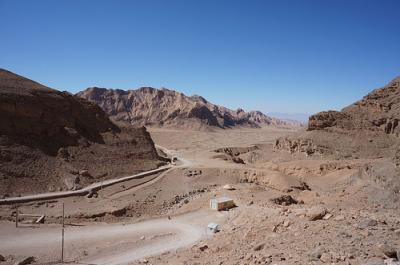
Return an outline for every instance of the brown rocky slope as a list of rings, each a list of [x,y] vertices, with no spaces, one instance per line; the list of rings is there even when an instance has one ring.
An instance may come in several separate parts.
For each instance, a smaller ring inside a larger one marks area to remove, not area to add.
[[[119,127],[109,120],[106,114],[96,105],[66,92],[60,92],[0,68],[0,195],[4,196],[78,188],[99,179],[115,177],[154,168],[161,162],[157,154],[151,137],[144,128],[127,128]]]
[[[294,134],[293,136],[281,138],[276,141],[276,147],[279,149],[285,149],[294,152],[304,152],[310,155],[315,153],[326,154],[335,154],[339,157],[395,157],[396,159],[399,141],[399,132],[398,122],[400,118],[400,78],[396,78],[387,85],[381,88],[374,90],[362,99],[347,107],[340,111],[323,111],[313,115],[309,119],[307,131]]]
[[[324,111],[311,116],[309,120],[308,130],[318,130],[332,128],[338,128],[348,130],[359,130],[382,131],[388,134],[398,134],[400,131],[398,124],[400,117],[400,77],[398,77],[382,88],[374,90],[362,99],[347,107],[340,111]]]
[[[400,163],[400,143],[398,122],[400,115],[400,78],[397,78],[382,88],[374,90],[362,99],[340,111],[326,111],[310,116],[307,131],[300,131],[287,136],[278,138],[275,143],[275,149],[287,151],[294,153],[302,153],[308,156],[331,158],[336,160],[353,159],[373,159],[373,166],[364,168],[359,174],[367,176],[375,183],[385,187],[391,196],[398,193],[400,189],[399,167]]]
[[[76,94],[80,97],[96,103],[113,119],[117,121],[124,121],[134,125],[142,125],[158,127],[165,127],[195,129],[246,127],[258,128],[269,125],[280,126],[291,126],[291,122],[285,122],[268,116],[258,111],[245,112],[241,109],[233,110],[220,106],[211,103],[199,96],[187,96],[181,93],[171,90],[165,88],[159,89],[148,87],[143,87],[136,90],[130,90],[126,91],[118,89],[109,89],[93,87],[85,90]]]

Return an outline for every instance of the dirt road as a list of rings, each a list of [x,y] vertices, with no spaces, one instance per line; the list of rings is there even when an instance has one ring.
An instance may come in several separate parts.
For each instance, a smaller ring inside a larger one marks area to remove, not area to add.
[[[112,185],[136,178],[142,178],[146,176],[154,174],[165,171],[171,168],[171,165],[167,165],[156,169],[148,171],[142,172],[138,174],[133,175],[120,178],[111,179],[104,181],[94,183],[84,188],[78,190],[58,192],[54,192],[38,194],[19,197],[15,197],[0,199],[0,205],[2,204],[19,203],[40,200],[44,200],[60,198],[68,197],[73,196],[83,196],[87,194],[92,190],[96,190]]]
[[[142,178],[146,176],[162,172],[167,170],[173,167],[173,165],[169,164],[168,165],[162,166],[156,169],[143,172],[134,175],[118,178],[111,179],[104,181],[94,183],[84,188],[78,190],[58,192],[54,192],[38,194],[31,195],[19,197],[15,197],[0,199],[0,205],[4,204],[17,203],[27,202],[39,200],[44,200],[60,198],[68,197],[73,196],[83,196],[89,193],[90,191],[95,190],[126,181],[133,179]],[[176,151],[170,150],[158,145],[155,146],[160,149],[170,157],[176,157],[179,162],[179,167],[187,167],[192,165],[192,162],[185,159],[181,157]]]
[[[131,224],[116,224],[81,226],[67,226],[65,232],[65,260],[94,264],[127,264],[145,257],[158,254],[187,246],[207,236],[206,229],[207,222],[222,222],[226,214],[207,210],[202,210],[174,217],[170,220],[166,218],[155,219]],[[10,227],[0,230],[0,252],[20,256],[38,256],[42,261],[55,262],[60,259],[61,239],[61,228],[57,226],[43,226],[39,228],[26,227],[17,229],[10,222],[2,225]]]

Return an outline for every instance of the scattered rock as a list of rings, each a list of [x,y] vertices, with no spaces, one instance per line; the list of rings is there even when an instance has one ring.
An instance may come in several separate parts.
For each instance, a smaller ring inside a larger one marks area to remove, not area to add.
[[[288,220],[285,220],[283,223],[284,228],[285,227],[289,227],[290,223]]]
[[[206,244],[204,244],[199,247],[200,251],[206,251],[204,250],[208,249],[208,245]]]
[[[397,252],[394,248],[390,246],[385,243],[378,245],[378,248],[386,257],[391,258],[397,258]]]
[[[369,227],[373,227],[379,224],[378,223],[377,221],[373,219],[368,218],[364,220],[363,220],[359,223],[357,227],[360,229],[365,229]]]
[[[287,206],[293,204],[297,204],[298,202],[292,196],[288,195],[282,195],[282,196],[272,199],[271,201],[279,205]]]
[[[324,252],[324,249],[320,247],[316,247],[315,249],[310,252],[309,251],[309,256],[311,261],[319,261],[321,257]]]
[[[320,258],[321,261],[325,263],[330,263],[332,258],[330,254],[325,252],[325,253],[322,254]]]
[[[299,182],[301,183],[297,186],[292,186],[293,189],[304,190],[302,191],[306,190],[311,191],[311,189],[306,182]]]
[[[22,259],[15,262],[14,265],[27,265],[33,263],[35,261],[35,257],[31,256],[29,257],[27,257]]]
[[[259,244],[255,246],[254,246],[253,250],[255,251],[259,251],[263,249],[265,245],[265,243],[261,243]]]
[[[118,217],[122,216],[126,214],[127,210],[126,208],[120,208],[122,209],[118,209],[111,211],[111,214],[117,217]]]
[[[323,220],[329,220],[333,215],[329,213],[328,213],[324,215]]]
[[[223,189],[228,190],[232,190],[230,191],[235,190],[235,187],[232,186],[228,184],[227,184],[223,186]]]
[[[0,255],[0,262],[2,262],[6,260],[4,256],[2,255]]]
[[[79,175],[86,177],[92,178],[92,176],[89,172],[88,170],[80,170],[79,173]]]
[[[309,220],[312,221],[320,220],[327,214],[327,210],[323,207],[321,207],[317,206],[319,207],[314,207],[308,210],[307,209],[307,214],[306,214]]]

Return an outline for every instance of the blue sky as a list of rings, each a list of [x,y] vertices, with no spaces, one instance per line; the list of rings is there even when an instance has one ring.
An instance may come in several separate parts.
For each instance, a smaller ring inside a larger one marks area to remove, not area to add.
[[[382,86],[400,74],[400,19],[398,13],[400,9],[400,1],[380,0],[327,0],[309,1],[303,0],[249,1],[223,0],[141,1],[102,0],[74,1],[37,1],[0,0],[0,67],[28,77],[54,88],[76,92],[90,86],[128,89],[142,86],[165,87],[177,90],[189,95],[199,94],[214,103],[233,108],[241,107],[247,110],[258,109],[265,112],[310,113],[328,109],[339,109],[355,101],[373,89]]]

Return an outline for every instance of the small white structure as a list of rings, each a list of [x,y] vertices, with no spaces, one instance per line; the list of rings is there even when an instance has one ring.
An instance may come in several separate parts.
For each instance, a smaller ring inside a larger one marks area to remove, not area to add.
[[[231,199],[227,197],[221,197],[219,198],[215,198],[210,200],[210,208],[218,211],[223,210],[229,209],[235,207],[234,201]]]
[[[207,231],[213,233],[215,233],[219,231],[219,225],[215,223],[209,223],[207,227]]]

